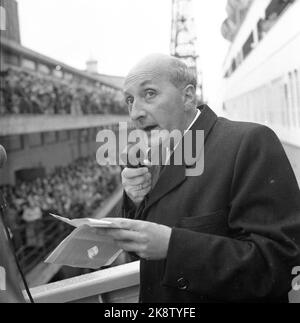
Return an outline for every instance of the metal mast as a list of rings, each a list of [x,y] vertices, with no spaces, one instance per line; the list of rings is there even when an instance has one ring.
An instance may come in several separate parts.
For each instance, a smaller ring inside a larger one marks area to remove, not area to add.
[[[192,11],[192,0],[172,0],[172,23],[171,36],[170,51],[172,55],[184,61],[194,72],[197,75],[199,88],[198,86],[197,93],[201,102],[203,100],[202,87],[202,75],[198,68],[198,57],[196,50],[196,44],[197,40],[194,19]]]

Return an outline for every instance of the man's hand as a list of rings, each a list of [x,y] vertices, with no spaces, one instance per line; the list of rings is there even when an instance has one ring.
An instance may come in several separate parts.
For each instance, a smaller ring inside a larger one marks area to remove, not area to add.
[[[125,168],[122,173],[122,184],[125,191],[128,197],[137,205],[141,203],[145,197],[151,190],[151,174],[146,166],[142,168]]]
[[[169,227],[150,222],[127,219],[119,218],[105,218],[104,220],[116,224],[120,229],[97,229],[97,233],[111,236],[116,241],[120,248],[126,251],[136,253],[141,258],[148,260],[161,260],[166,258],[168,250],[172,229]]]

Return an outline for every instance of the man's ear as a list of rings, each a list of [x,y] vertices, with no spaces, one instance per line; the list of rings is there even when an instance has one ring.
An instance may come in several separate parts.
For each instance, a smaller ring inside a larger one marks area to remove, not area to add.
[[[184,103],[185,111],[187,111],[191,109],[194,109],[197,104],[196,90],[194,86],[195,85],[190,84],[186,86],[183,91],[184,97]]]

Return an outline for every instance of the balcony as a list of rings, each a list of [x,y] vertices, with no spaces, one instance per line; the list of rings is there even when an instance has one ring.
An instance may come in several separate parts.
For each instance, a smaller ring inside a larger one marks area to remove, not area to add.
[[[36,303],[134,303],[138,302],[139,286],[139,262],[135,262],[126,264],[73,278],[34,288],[31,291],[33,298]],[[24,293],[25,297],[28,296]]]
[[[93,273],[38,287],[31,289],[31,291],[33,298],[36,303],[134,303],[138,302],[139,286],[139,261],[103,270]],[[300,303],[300,292],[292,291],[289,295],[290,303]]]
[[[8,116],[1,116],[0,121],[0,136],[21,135],[33,133],[46,132],[65,130],[85,129],[89,128],[105,126],[116,124],[120,122],[128,122],[130,117],[123,115],[83,115],[79,116],[65,115],[10,115]]]

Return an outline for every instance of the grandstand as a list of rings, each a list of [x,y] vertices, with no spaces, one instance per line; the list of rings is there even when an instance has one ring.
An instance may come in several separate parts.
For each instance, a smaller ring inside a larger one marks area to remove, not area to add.
[[[96,164],[96,136],[99,130],[108,127],[117,131],[116,124],[121,121],[127,121],[127,109],[123,103],[122,86],[123,78],[78,70],[64,63],[22,46],[20,38],[17,5],[16,1],[2,1],[6,12],[7,26],[15,26],[7,30],[1,31],[0,106],[0,144],[5,147],[9,159],[5,168],[0,171],[0,189],[8,203],[8,218],[15,248],[21,264],[31,286],[43,284],[51,280],[61,268],[43,264],[43,260],[70,231],[68,227],[53,221],[49,215],[49,211],[69,217],[93,216],[102,217],[112,210],[120,197],[120,182],[119,169],[115,167],[101,167]]]

